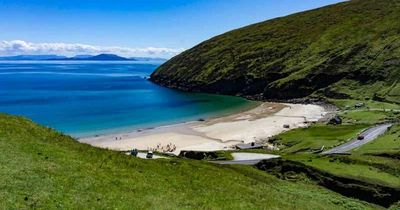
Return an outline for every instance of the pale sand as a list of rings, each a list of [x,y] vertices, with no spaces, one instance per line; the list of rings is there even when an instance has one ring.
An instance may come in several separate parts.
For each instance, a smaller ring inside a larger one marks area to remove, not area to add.
[[[231,149],[238,143],[246,143],[263,140],[270,137],[291,129],[308,126],[305,122],[312,122],[317,121],[323,117],[326,113],[323,107],[316,105],[288,104],[272,103],[262,103],[261,105],[250,110],[227,116],[208,120],[201,122],[192,122],[168,126],[159,127],[151,129],[108,135],[79,139],[79,141],[90,144],[94,146],[116,150],[124,151],[136,148],[140,150],[146,150],[154,148],[159,144],[165,146],[170,143],[175,144],[176,150],[172,153],[177,154],[182,150],[210,151]],[[284,124],[290,125],[289,129],[283,127]],[[122,140],[115,140],[115,137],[120,138]]]

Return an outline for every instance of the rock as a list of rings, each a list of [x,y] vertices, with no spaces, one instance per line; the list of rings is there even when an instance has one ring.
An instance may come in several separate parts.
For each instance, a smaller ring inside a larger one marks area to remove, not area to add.
[[[191,159],[199,160],[208,159],[214,159],[218,158],[218,154],[217,156],[216,152],[212,152],[196,151],[181,151],[179,155],[179,157],[183,157]]]
[[[327,124],[330,125],[338,125],[342,124],[342,119],[340,118],[341,117],[337,115],[335,116],[329,120]]]
[[[355,104],[354,107],[357,108],[361,108],[365,106],[365,103],[360,102],[360,103]]]

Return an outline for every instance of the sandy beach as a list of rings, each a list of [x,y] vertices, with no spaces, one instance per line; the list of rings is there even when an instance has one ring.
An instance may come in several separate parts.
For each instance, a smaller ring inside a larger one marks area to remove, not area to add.
[[[202,151],[225,150],[232,149],[237,143],[243,143],[258,142],[288,130],[300,127],[306,127],[311,123],[320,120],[326,113],[323,107],[316,105],[269,103],[261,103],[261,104],[255,108],[230,115],[217,118],[208,119],[204,121],[197,121],[167,126],[158,127],[150,129],[140,130],[115,134],[97,136],[79,139],[80,142],[87,143],[97,147],[106,148],[114,150],[125,151],[135,148],[142,150],[148,150],[174,148],[170,153],[177,154],[182,150],[193,150]],[[289,128],[283,126],[288,124]]]

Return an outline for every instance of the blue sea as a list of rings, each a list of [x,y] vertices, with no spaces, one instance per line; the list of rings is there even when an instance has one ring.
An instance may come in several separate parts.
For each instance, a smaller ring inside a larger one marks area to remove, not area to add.
[[[80,137],[146,128],[224,115],[254,105],[254,103],[238,97],[224,96],[206,94],[186,93],[161,87],[150,82],[146,78],[161,64],[148,62],[125,62],[61,61],[0,61],[0,112],[23,116],[31,119],[39,123],[53,128],[76,137]]]

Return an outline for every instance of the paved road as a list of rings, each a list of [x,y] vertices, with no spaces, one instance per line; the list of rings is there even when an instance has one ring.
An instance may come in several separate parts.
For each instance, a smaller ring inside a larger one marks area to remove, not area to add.
[[[147,158],[146,157],[147,153],[142,152],[138,152],[137,156],[135,157],[143,159],[149,159]],[[163,159],[168,158],[168,157],[156,155],[157,154],[153,154],[153,158],[150,159]],[[128,152],[124,154],[131,155],[130,152]]]
[[[211,161],[215,163],[221,164],[236,165],[234,164],[241,165],[254,165],[261,161],[262,160],[281,157],[277,155],[266,154],[258,153],[244,153],[239,152],[237,153],[232,153],[233,159],[234,160],[228,161]]]
[[[344,153],[361,146],[365,144],[374,140],[386,132],[388,128],[392,126],[392,124],[382,124],[384,125],[379,125],[368,129],[360,134],[364,136],[364,140],[357,140],[357,138],[354,139],[346,143],[329,150],[322,152],[322,154],[327,154]]]
[[[211,161],[214,163],[225,165],[254,165],[263,160],[264,159],[253,159],[255,160],[250,160],[234,161],[236,160],[228,161]]]

